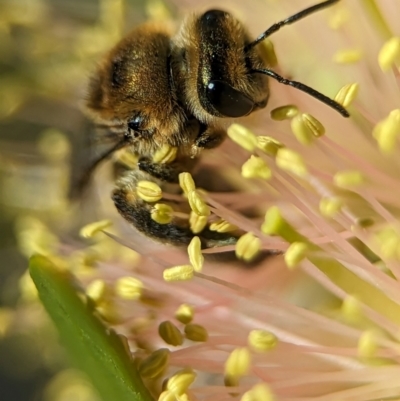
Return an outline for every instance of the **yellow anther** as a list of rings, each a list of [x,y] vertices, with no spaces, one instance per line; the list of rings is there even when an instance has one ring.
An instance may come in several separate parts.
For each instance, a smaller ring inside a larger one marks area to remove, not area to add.
[[[250,232],[241,236],[238,241],[236,245],[235,251],[237,258],[241,259],[247,262],[254,260],[254,258],[258,256],[261,248],[261,242],[259,238],[255,236]]]
[[[283,106],[273,109],[270,113],[272,119],[277,121],[281,121],[291,119],[297,115],[299,111],[296,105],[287,105]]]
[[[162,374],[165,370],[168,365],[170,356],[170,350],[163,348],[157,350],[153,352],[145,359],[140,363],[139,368],[139,372],[142,377],[147,378],[155,378]]]
[[[163,196],[161,188],[155,183],[150,181],[142,180],[137,183],[137,189],[136,189],[138,196],[142,199],[147,202],[155,202],[159,201],[162,197]]]
[[[136,169],[139,158],[135,155],[128,149],[121,149],[120,151],[116,152],[115,156],[119,163],[131,169]]]
[[[400,132],[400,109],[396,109],[391,111],[388,117],[381,121],[375,126],[373,131],[373,135],[377,141],[380,148],[383,152],[389,153],[395,150],[395,146]]]
[[[84,238],[91,238],[93,237],[100,232],[112,226],[112,222],[109,220],[103,220],[101,221],[95,222],[88,224],[81,228],[80,232],[80,236]]]
[[[278,62],[273,43],[268,38],[259,44],[261,45],[260,49],[263,54],[263,60],[265,60],[266,65],[267,65],[271,68],[276,66]]]
[[[258,384],[257,384],[251,389],[245,393],[243,395],[240,401],[275,401],[275,398],[276,399],[268,385],[264,383],[260,383]]]
[[[284,146],[283,144],[271,137],[265,136],[258,136],[257,139],[257,147],[265,153],[271,156],[275,157],[279,149],[283,148]]]
[[[69,155],[71,148],[70,143],[68,139],[65,134],[53,128],[51,128],[44,131],[41,135],[38,145],[39,151],[50,161],[55,162],[59,162],[64,159]]]
[[[243,148],[251,152],[256,148],[257,144],[257,137],[248,129],[241,125],[237,124],[232,124],[227,131],[228,135],[232,140]]]
[[[280,211],[278,207],[274,206],[268,209],[265,215],[265,219],[263,224],[261,228],[263,233],[270,235],[278,235],[284,227],[286,222],[282,216]]]
[[[226,221],[226,220],[221,219],[211,224],[210,225],[210,230],[222,233],[225,233],[237,230],[237,227],[234,225]]]
[[[196,374],[190,369],[183,369],[178,372],[168,379],[167,386],[167,390],[178,396],[182,395],[186,393],[190,386],[196,379]]]
[[[190,324],[186,324],[184,331],[187,339],[198,342],[203,342],[207,341],[208,337],[208,333],[206,329],[202,326],[198,324],[188,323]]]
[[[334,100],[340,104],[344,107],[348,107],[353,101],[356,97],[358,93],[359,89],[359,84],[357,83],[351,83],[353,84],[348,84],[343,86],[336,95]]]
[[[0,339],[5,336],[14,319],[14,313],[12,309],[10,308],[6,308],[2,307],[1,309],[0,307]]]
[[[353,296],[347,296],[343,301],[341,310],[343,314],[346,319],[352,322],[356,322],[357,321],[362,317],[362,313],[360,301],[355,297]]]
[[[193,190],[195,191],[190,191],[187,195],[189,204],[193,212],[200,216],[206,217],[210,215],[210,210],[208,206],[198,192],[199,191]]]
[[[377,333],[371,330],[366,330],[368,331],[364,331],[359,339],[358,344],[358,356],[362,358],[367,358],[374,357],[376,354],[378,348],[377,339]]]
[[[170,345],[177,346],[182,345],[184,339],[183,335],[177,327],[170,321],[165,321],[159,324],[158,331],[160,336],[166,343]]]
[[[303,177],[307,175],[308,171],[301,155],[292,150],[286,148],[282,148],[278,150],[276,157],[276,162],[277,166],[286,171],[288,171],[298,176]]]
[[[380,256],[386,259],[394,259],[398,258],[398,250],[400,247],[400,237],[396,230],[392,228],[388,227],[376,233],[375,237],[377,242],[380,247]]]
[[[193,237],[188,247],[188,254],[190,262],[194,269],[194,270],[198,272],[202,270],[203,265],[204,261],[204,257],[201,251],[201,242],[199,237],[195,236],[196,237]]]
[[[143,283],[139,280],[133,277],[126,276],[128,277],[123,277],[118,279],[115,284],[115,291],[118,296],[123,299],[134,300],[139,299],[142,293],[143,289]]]
[[[289,269],[292,269],[296,267],[307,255],[309,248],[307,244],[300,242],[293,242],[289,247],[285,253],[284,258],[286,264]]]
[[[194,270],[193,266],[189,265],[184,265],[180,266],[177,266],[169,268],[164,270],[163,275],[164,280],[168,282],[173,281],[184,281],[192,279],[194,275]]]
[[[163,391],[160,395],[158,399],[158,401],[177,401],[177,397],[176,396],[173,392],[169,391]]]
[[[20,278],[18,284],[19,290],[23,299],[26,301],[30,302],[37,299],[38,297],[38,292],[36,287],[28,271],[26,271]]]
[[[108,302],[101,302],[100,304],[96,305],[96,310],[101,316],[105,321],[115,324],[120,323],[121,317],[114,303],[109,300],[106,301]]]
[[[86,295],[96,303],[98,303],[104,300],[107,291],[107,287],[105,281],[100,279],[96,279],[89,284],[86,289]]]
[[[324,197],[326,198],[322,198],[319,204],[319,209],[322,215],[326,217],[332,217],[338,212],[339,212],[343,205],[343,201],[340,198],[336,197],[329,197],[331,198]]]
[[[383,45],[379,53],[378,58],[378,62],[381,69],[385,72],[389,70],[395,65],[400,63],[400,37],[392,37]]]
[[[336,53],[333,58],[333,61],[340,64],[350,64],[357,63],[363,57],[363,53],[361,50],[357,49],[347,49],[345,50],[341,50],[337,52]]]
[[[307,145],[311,143],[314,137],[319,137],[325,134],[325,129],[323,125],[315,118],[311,115],[307,113],[301,113],[292,119],[291,124],[291,128],[298,141],[303,144]]]
[[[247,374],[250,368],[251,360],[251,356],[248,347],[244,347],[242,348],[237,348],[232,351],[225,363],[225,375],[232,377],[239,377],[243,376]]]
[[[191,322],[194,316],[194,309],[191,305],[185,304],[181,304],[175,313],[175,318],[180,322],[184,324],[187,324]]]
[[[252,155],[242,166],[241,173],[243,177],[248,178],[258,178],[267,179],[271,178],[272,173],[271,170],[261,157],[256,156]]]
[[[151,216],[152,220],[153,220],[160,224],[167,224],[171,222],[173,218],[173,208],[167,204],[157,203],[157,205],[156,203],[151,211]]]
[[[157,163],[166,164],[173,162],[176,159],[178,147],[173,147],[167,144],[164,144],[160,149],[156,151],[152,158],[153,162]]]
[[[348,10],[342,7],[343,8],[338,8],[331,16],[328,21],[328,24],[331,29],[337,30],[341,28],[350,18],[350,14]]]
[[[277,337],[272,333],[265,330],[252,330],[249,334],[248,339],[248,343],[251,348],[256,351],[261,352],[266,352],[275,348],[278,342]]]
[[[354,170],[344,170],[346,171],[341,171],[335,174],[333,180],[335,185],[342,188],[350,188],[357,187],[365,183],[365,179],[363,175],[360,171]]]
[[[192,211],[191,211],[189,219],[190,228],[193,233],[196,234],[200,233],[206,226],[207,225],[208,217],[206,216],[200,216],[196,213]]]
[[[184,172],[179,174],[179,182],[180,186],[185,194],[188,195],[188,193],[194,191],[196,188],[194,181],[190,173],[186,172]]]

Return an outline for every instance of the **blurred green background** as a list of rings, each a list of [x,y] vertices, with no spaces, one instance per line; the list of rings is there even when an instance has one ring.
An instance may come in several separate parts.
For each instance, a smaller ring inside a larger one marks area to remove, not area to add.
[[[73,227],[80,224],[80,211],[70,206],[68,195],[71,182],[89,158],[89,143],[91,126],[81,111],[88,78],[101,54],[111,47],[129,28],[148,18],[163,18],[170,12],[162,1],[128,0],[0,0],[0,397],[1,401],[28,400],[62,401],[97,400],[96,396],[84,378],[77,372],[69,369],[65,356],[58,344],[56,335],[36,300],[35,292],[26,272],[28,256],[34,252],[55,245],[58,240],[46,227],[57,232],[60,237],[69,235]]]

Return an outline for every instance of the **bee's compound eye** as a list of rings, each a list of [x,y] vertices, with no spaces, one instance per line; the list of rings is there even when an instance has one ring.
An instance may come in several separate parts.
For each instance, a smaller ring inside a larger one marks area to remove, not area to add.
[[[140,130],[140,128],[143,122],[143,116],[142,118],[139,114],[138,116],[136,116],[130,120],[128,122],[128,128],[134,131],[136,131]]]
[[[238,118],[250,114],[254,107],[254,102],[248,97],[235,89],[228,84],[218,80],[213,80],[208,83],[206,90],[206,95],[208,100],[216,111],[217,110],[221,115],[227,117]]]

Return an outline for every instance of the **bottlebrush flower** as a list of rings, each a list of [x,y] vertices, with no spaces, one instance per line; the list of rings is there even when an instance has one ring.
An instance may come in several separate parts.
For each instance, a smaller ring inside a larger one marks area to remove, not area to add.
[[[245,233],[240,245],[204,250],[204,261],[196,244],[192,243],[189,252],[157,244],[134,233],[123,223],[123,232],[112,236],[127,248],[104,236],[89,249],[79,252],[81,264],[64,250],[63,263],[72,266],[99,314],[118,333],[123,335],[149,389],[158,399],[225,400],[235,397],[244,400],[343,400],[360,401],[399,398],[400,249],[398,136],[400,132],[399,85],[400,41],[396,16],[400,11],[397,1],[345,1],[282,30],[272,37],[279,62],[277,69],[283,75],[303,82],[336,99],[348,108],[352,118],[345,119],[323,104],[299,91],[271,81],[271,97],[267,110],[261,111],[229,128],[229,138],[220,148],[203,155],[202,168],[218,172],[216,190],[201,193],[195,204],[206,208],[218,229],[240,229]],[[230,1],[223,4],[246,22],[255,36],[271,24],[308,6],[309,2]],[[175,1],[183,11],[195,7],[221,7],[214,2]],[[237,256],[246,261],[255,260],[251,268],[243,262],[222,261],[221,253],[235,250]],[[272,249],[286,251],[284,257],[257,259],[258,254]],[[97,268],[84,275],[82,268],[88,260],[96,260]],[[141,256],[127,263],[122,254],[129,254],[130,247]],[[223,184],[236,190],[224,191]]]

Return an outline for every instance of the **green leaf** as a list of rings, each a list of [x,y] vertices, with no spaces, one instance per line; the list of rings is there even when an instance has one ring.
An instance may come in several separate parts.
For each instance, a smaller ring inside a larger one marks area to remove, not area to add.
[[[63,343],[72,359],[88,376],[104,401],[153,401],[152,397],[142,381],[131,359],[119,337],[114,332],[107,329],[80,298],[72,275],[68,272],[59,269],[48,259],[40,255],[36,255],[31,258],[29,267],[31,276],[38,290],[40,299],[57,328]]]

